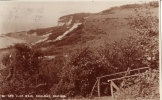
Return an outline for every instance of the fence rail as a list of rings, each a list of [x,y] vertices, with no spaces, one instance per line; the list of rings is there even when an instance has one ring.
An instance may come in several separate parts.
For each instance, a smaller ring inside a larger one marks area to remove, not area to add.
[[[104,78],[110,76],[121,74],[123,74],[127,72],[128,71],[122,71],[124,72],[120,72],[112,74],[101,76],[96,78]],[[141,70],[144,69],[149,69],[149,67],[143,67],[141,68],[130,70],[130,72],[135,71]]]
[[[121,80],[121,79],[133,77],[141,75],[140,74],[140,70],[145,70],[143,69],[147,70],[145,69],[150,69],[150,67],[141,67],[143,68],[139,68],[125,71],[112,74],[102,76],[98,77],[97,78],[97,79],[93,87],[92,88],[91,95],[90,96],[91,98],[95,89],[96,87],[97,89],[97,93],[99,98],[101,95],[100,90],[101,92],[100,87],[101,83],[101,79],[104,78],[117,75],[121,74],[125,74],[126,75],[116,78],[108,79],[107,83],[108,82],[112,82],[110,84],[111,93],[112,97],[114,96],[113,93],[113,88],[117,89],[115,90],[119,90],[119,89],[115,83],[113,81],[117,80]],[[137,71],[138,71],[138,74],[131,75],[127,75],[128,71],[130,72]]]

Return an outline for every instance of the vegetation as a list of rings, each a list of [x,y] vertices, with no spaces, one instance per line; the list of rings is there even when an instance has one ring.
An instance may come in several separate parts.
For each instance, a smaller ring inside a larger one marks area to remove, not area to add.
[[[123,85],[127,87],[128,88],[122,88],[121,91],[116,92],[115,95],[116,100],[120,100],[131,99],[131,100],[136,98],[137,99],[144,99],[159,100],[160,96],[159,91],[159,70],[157,70],[153,69],[155,70],[150,70],[143,73],[138,77],[136,78],[131,79],[127,79],[125,84]],[[132,84],[133,82],[133,86]]]
[[[5,75],[3,80],[1,84],[1,94],[13,94],[17,95],[22,94],[22,95],[33,94],[41,94],[49,92],[45,89],[48,89],[49,83],[48,85],[49,81],[45,74],[42,72],[40,63],[42,59],[42,55],[40,51],[36,51],[28,46],[23,44],[16,44],[14,47],[14,49],[10,55],[6,55],[3,60],[3,64],[7,66],[7,68],[6,70],[8,74]]]
[[[141,57],[138,57],[145,65],[150,67],[152,69],[148,71],[147,71],[139,76],[139,77],[132,79],[127,79],[125,85],[128,88],[123,88],[123,89],[122,93],[121,91],[116,93],[116,99],[122,100],[120,99],[132,99],[136,98],[143,99],[159,99],[160,94],[159,93],[159,59],[158,38],[159,34],[158,25],[158,18],[156,17],[150,16],[151,14],[150,9],[147,8],[143,14],[139,13],[138,10],[140,9],[136,9],[137,14],[138,15],[132,18],[134,19],[130,21],[130,26],[135,30],[136,34],[136,39],[135,39],[137,44],[136,47],[140,47],[142,48],[137,50],[139,51],[143,51]],[[150,3],[150,6],[155,6],[158,4],[153,2],[154,3]],[[133,82],[133,86],[128,84],[132,84]]]
[[[151,16],[150,9],[146,8],[145,13],[140,14],[139,9],[135,9],[137,15],[130,18],[128,24],[133,31],[133,33],[128,33],[128,37],[124,38],[120,40],[109,43],[106,40],[103,46],[93,47],[83,47],[73,50],[67,54],[58,55],[53,59],[45,59],[41,51],[37,51],[33,48],[24,44],[16,44],[13,49],[11,54],[6,55],[3,60],[3,64],[7,66],[6,73],[2,84],[0,90],[2,94],[10,94],[8,93],[17,94],[52,94],[65,95],[68,97],[89,97],[92,87],[96,80],[96,78],[100,76],[127,70],[128,68],[132,69],[149,66],[152,69],[142,74],[138,77],[130,81],[130,79],[126,80],[124,88],[121,89],[125,92],[116,92],[116,99],[143,98],[152,98],[159,97],[158,85],[159,79],[159,56],[158,37],[159,33],[158,24],[158,18]],[[71,35],[77,35],[75,34],[69,34],[64,38],[66,41],[55,42],[56,46],[65,45],[69,45],[70,42],[75,43],[75,39],[67,38]],[[78,37],[83,32],[84,26],[80,25],[78,29],[75,29],[72,33],[76,32]],[[106,85],[101,88],[101,95],[103,95],[105,90]],[[130,6],[122,6],[126,8]],[[156,6],[156,4],[149,4]],[[105,82],[107,80],[101,80]],[[53,38],[54,36],[50,36]],[[104,94],[108,94],[109,92]]]

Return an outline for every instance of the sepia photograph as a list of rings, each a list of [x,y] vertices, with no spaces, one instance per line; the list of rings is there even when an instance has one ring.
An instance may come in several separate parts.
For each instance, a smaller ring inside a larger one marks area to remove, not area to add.
[[[0,100],[160,100],[160,69],[160,28],[160,0],[32,0],[0,0]]]

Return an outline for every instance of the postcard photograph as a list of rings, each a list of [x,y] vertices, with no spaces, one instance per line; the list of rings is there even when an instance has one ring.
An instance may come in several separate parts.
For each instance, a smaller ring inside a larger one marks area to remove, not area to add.
[[[7,1],[0,1],[0,100],[160,100],[160,44],[160,27],[160,0],[60,0],[29,0],[9,0]]]

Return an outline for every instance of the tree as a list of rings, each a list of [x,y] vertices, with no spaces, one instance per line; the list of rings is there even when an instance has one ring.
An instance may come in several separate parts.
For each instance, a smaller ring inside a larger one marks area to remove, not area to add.
[[[3,94],[10,94],[8,93],[15,94],[29,94],[38,93],[42,93],[46,90],[43,90],[42,88],[47,86],[46,80],[47,78],[42,73],[41,74],[40,63],[42,59],[42,53],[33,49],[29,46],[25,44],[16,44],[13,49],[12,48],[11,54],[7,55],[3,60],[4,63],[7,67],[7,69],[9,73],[6,77],[4,81],[2,82],[4,83],[2,87],[3,89]]]
[[[67,64],[63,67],[59,76],[60,76],[60,80],[56,87],[55,86],[54,93],[57,94],[64,94],[68,96],[75,96],[77,95],[86,97],[87,96],[90,94],[92,87],[93,86],[95,82],[97,77],[104,75],[108,73],[111,73],[111,67],[107,67],[110,66],[102,59],[97,55],[96,54],[94,49],[93,51],[93,48],[86,47],[80,50],[77,50],[77,52],[73,52],[68,59]]]

